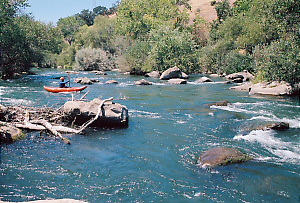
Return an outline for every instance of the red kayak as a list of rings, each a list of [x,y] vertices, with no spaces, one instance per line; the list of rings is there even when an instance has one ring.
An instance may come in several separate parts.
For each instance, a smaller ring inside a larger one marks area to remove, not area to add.
[[[63,88],[55,87],[51,87],[43,86],[44,89],[50,92],[58,93],[59,92],[69,92],[80,91],[84,90],[87,86],[75,87],[67,87]]]

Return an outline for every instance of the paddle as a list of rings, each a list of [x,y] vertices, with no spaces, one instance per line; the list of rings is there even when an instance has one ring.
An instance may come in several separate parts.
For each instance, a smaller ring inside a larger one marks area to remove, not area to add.
[[[68,72],[68,76],[69,84],[69,89],[70,87],[70,72]]]

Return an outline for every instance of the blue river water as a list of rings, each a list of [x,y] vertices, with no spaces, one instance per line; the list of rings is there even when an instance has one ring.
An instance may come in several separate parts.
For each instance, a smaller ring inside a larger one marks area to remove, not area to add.
[[[69,198],[91,202],[300,202],[300,142],[299,137],[300,109],[299,98],[259,96],[229,89],[232,85],[224,84],[224,78],[211,78],[216,82],[210,83],[198,83],[194,81],[202,75],[192,75],[186,85],[172,85],[163,83],[157,79],[146,79],[154,83],[150,86],[136,86],[132,84],[144,77],[138,76],[122,75],[116,72],[109,72],[106,76],[98,76],[84,71],[76,75],[71,74],[72,79],[79,77],[86,77],[98,79],[100,83],[95,83],[82,92],[74,95],[77,100],[88,90],[87,100],[91,100],[97,97],[108,98],[113,96],[115,102],[125,105],[129,111],[129,127],[121,129],[89,129],[85,135],[63,135],[71,140],[71,145],[66,145],[57,138],[44,134],[40,136],[38,132],[29,132],[26,139],[7,145],[1,145],[0,174],[0,196],[2,201],[24,201]],[[58,86],[59,80],[52,78],[68,75],[57,70],[35,70],[36,74],[17,79],[0,82],[0,104],[5,105],[17,105],[58,107],[71,98],[71,94],[63,93],[58,94],[46,92],[41,86]],[[202,152],[216,146],[232,147],[251,155],[254,159],[248,162],[213,168],[204,168],[197,164],[197,159]],[[255,127],[268,123],[281,121],[288,122],[291,128],[285,131],[255,130]],[[232,104],[225,107],[212,106],[208,108],[209,103],[227,100]],[[109,85],[104,82],[115,79],[119,84]],[[72,87],[80,85],[71,83]]]

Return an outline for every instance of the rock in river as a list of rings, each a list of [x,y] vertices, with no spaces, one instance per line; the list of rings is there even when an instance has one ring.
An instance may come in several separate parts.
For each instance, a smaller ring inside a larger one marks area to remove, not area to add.
[[[142,79],[140,80],[135,82],[134,84],[137,85],[152,85],[152,83],[146,80]]]
[[[120,104],[109,101],[104,103],[104,104],[101,110],[99,117],[91,126],[98,127],[128,127],[128,109],[124,106]],[[79,101],[69,101],[64,104],[64,111],[69,117],[69,122],[74,122],[75,125],[81,125],[97,115],[98,110],[99,106],[103,101],[97,98],[89,102]]]
[[[22,139],[27,136],[25,134],[19,129],[9,124],[0,122],[0,144],[6,144],[11,143],[18,140]]]
[[[199,163],[204,166],[217,167],[215,166],[224,165],[235,163],[245,162],[252,159],[249,155],[243,153],[237,150],[232,148],[222,147],[216,147],[203,152],[199,158],[198,163]]]
[[[178,67],[176,65],[175,67],[167,69],[167,70],[163,72],[159,79],[164,80],[168,80],[174,78],[180,78],[182,77],[182,73]]]
[[[160,75],[159,71],[153,71],[144,75],[146,76],[144,77],[158,78],[160,77]]]

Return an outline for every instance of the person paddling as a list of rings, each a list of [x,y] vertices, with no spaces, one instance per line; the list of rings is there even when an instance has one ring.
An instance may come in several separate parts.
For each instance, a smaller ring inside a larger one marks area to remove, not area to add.
[[[66,87],[65,84],[70,82],[68,81],[64,81],[64,77],[62,77],[60,78],[61,82],[59,84],[59,88],[65,88]]]

